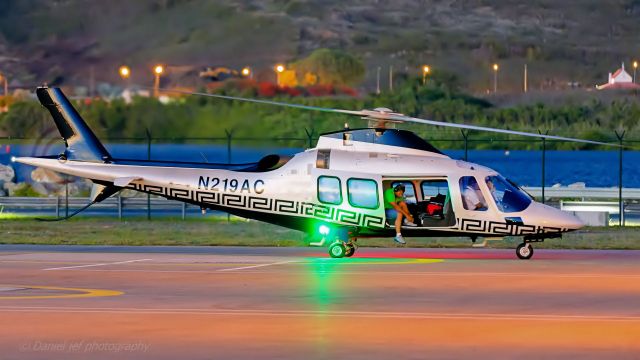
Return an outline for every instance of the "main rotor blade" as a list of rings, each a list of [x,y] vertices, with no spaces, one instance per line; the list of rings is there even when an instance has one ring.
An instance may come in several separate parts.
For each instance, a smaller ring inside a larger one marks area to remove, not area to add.
[[[314,111],[326,112],[343,114],[364,117],[373,120],[397,122],[410,122],[438,126],[498,133],[530,137],[541,138],[552,140],[573,142],[616,147],[625,147],[618,144],[581,139],[534,133],[501,129],[481,126],[461,124],[430,120],[406,116],[401,114],[371,110],[349,110],[319,107],[281,102],[268,100],[247,98],[224,95],[166,89],[160,89],[161,91],[217,98],[222,99],[265,104]]]
[[[481,126],[461,124],[430,120],[400,115],[390,115],[387,119],[398,121],[419,123],[437,126],[449,127],[472,130],[483,131],[498,133],[524,136],[531,137],[542,138],[552,140],[575,142],[616,147],[621,147],[619,144],[602,142],[589,140],[550,135],[502,129]]]
[[[215,98],[247,102],[264,104],[295,108],[305,110],[315,111],[336,113],[359,116],[365,116],[366,114],[362,111],[358,111],[338,109],[328,108],[281,102],[259,99],[246,98],[224,95],[206,93],[167,89],[160,89],[161,92],[170,92],[191,95],[195,95]]]

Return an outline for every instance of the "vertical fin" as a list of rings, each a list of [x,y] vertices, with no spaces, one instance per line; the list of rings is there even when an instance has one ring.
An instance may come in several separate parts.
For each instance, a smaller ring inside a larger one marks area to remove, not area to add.
[[[50,112],[59,131],[65,142],[66,149],[65,154],[67,159],[75,160],[109,162],[112,158],[106,149],[91,130],[67,98],[59,88],[38,87],[36,91],[37,96],[41,104]]]

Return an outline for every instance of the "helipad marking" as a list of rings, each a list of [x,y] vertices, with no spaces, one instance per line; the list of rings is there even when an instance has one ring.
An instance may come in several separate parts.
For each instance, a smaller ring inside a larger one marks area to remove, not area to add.
[[[632,314],[615,314],[609,315],[587,314],[509,313],[458,313],[436,312],[403,312],[371,311],[335,311],[243,309],[199,308],[102,308],[85,307],[7,306],[0,306],[0,312],[24,312],[63,313],[96,313],[101,314],[110,313],[114,314],[155,315],[172,315],[177,314],[181,315],[240,316],[293,317],[316,317],[321,316],[343,318],[369,318],[378,319],[382,318],[411,319],[478,320],[501,321],[551,321],[622,322],[640,322],[640,316]]]
[[[289,261],[284,261],[272,263],[263,264],[247,266],[231,268],[228,268],[217,270],[219,272],[232,271],[248,269],[264,267],[292,263],[298,262],[295,260],[291,260]]]
[[[42,270],[48,271],[51,270],[62,270],[78,268],[92,267],[103,266],[114,265],[130,263],[136,262],[147,261],[153,260],[151,259],[137,259],[135,260],[131,260],[118,262],[106,263],[102,263],[83,265],[70,266],[62,267],[48,268]]]
[[[53,290],[77,292],[77,293],[68,294],[50,295],[15,296],[0,296],[0,300],[14,300],[37,299],[48,299],[71,298],[80,298],[103,297],[118,296],[124,294],[124,292],[112,290],[94,289],[70,288],[61,287],[24,285],[0,285],[3,287],[8,287],[18,289],[32,289]]]

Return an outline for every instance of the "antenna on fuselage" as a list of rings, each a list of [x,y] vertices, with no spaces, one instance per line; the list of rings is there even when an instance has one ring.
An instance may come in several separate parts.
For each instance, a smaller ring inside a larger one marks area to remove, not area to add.
[[[351,135],[349,124],[347,123],[344,124],[343,141],[343,146],[353,146],[351,138],[352,134]]]

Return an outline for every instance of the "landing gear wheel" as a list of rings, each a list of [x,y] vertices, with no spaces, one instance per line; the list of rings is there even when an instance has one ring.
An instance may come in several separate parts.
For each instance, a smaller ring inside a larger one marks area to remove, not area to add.
[[[532,246],[528,243],[521,243],[516,249],[516,253],[519,259],[527,260],[531,258],[533,256],[534,250]]]
[[[350,243],[347,243],[346,246],[346,251],[344,256],[346,257],[350,257],[353,256],[356,250],[356,246]]]
[[[341,258],[345,256],[347,252],[347,248],[343,242],[336,242],[329,246],[329,255],[333,258]]]

